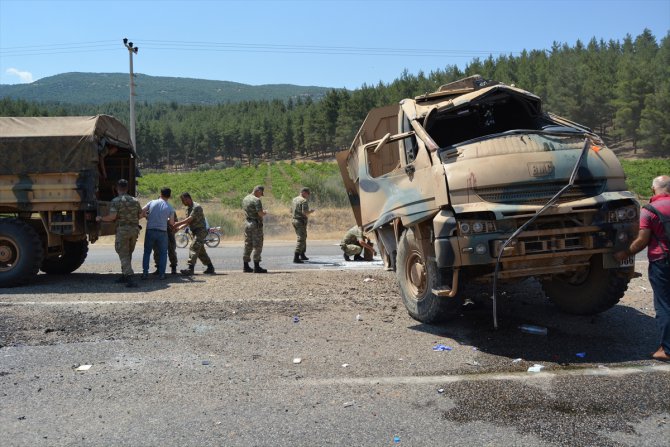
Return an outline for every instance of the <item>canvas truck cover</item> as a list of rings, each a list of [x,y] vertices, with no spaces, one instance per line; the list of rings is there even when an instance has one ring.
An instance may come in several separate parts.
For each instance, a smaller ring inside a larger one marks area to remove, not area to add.
[[[15,175],[78,172],[84,170],[96,170],[100,153],[107,143],[130,151],[135,154],[128,131],[123,124],[113,117],[105,115],[79,117],[0,117],[0,175]]]

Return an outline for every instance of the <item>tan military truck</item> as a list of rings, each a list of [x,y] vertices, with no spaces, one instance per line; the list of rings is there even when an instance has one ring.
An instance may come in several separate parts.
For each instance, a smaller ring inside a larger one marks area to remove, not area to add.
[[[115,185],[120,178],[128,179],[131,194],[135,194],[136,156],[127,128],[112,116],[100,115],[91,117],[0,117],[0,287],[10,287],[30,282],[39,270],[49,274],[69,274],[81,266],[87,255],[89,242],[93,243],[102,235],[115,234],[114,223],[97,224],[95,216],[107,214],[110,202],[116,196]]]
[[[435,322],[454,313],[461,304],[463,286],[476,282],[493,284],[535,277],[559,309],[573,314],[594,314],[613,307],[623,295],[634,272],[634,257],[620,264],[611,254],[624,247],[637,235],[639,206],[633,194],[626,190],[625,177],[619,161],[598,136],[585,127],[543,111],[540,97],[518,88],[475,76],[442,86],[438,91],[370,111],[349,150],[336,154],[356,220],[366,232],[374,234],[387,269],[395,269],[404,304],[413,318],[423,322]]]

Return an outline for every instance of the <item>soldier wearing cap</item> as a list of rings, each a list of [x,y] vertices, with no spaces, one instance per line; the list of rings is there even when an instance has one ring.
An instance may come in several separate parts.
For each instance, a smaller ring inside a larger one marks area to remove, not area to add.
[[[293,261],[295,263],[303,263],[303,261],[309,259],[305,254],[306,250],[307,230],[308,216],[314,212],[314,210],[310,210],[308,201],[311,193],[309,188],[303,187],[301,190],[299,195],[292,200],[292,223],[297,237],[297,241]]]
[[[242,202],[242,208],[245,213],[245,226],[244,230],[245,236],[245,240],[243,256],[243,271],[247,273],[265,273],[268,271],[260,267],[261,258],[261,254],[263,246],[263,219],[267,212],[263,208],[260,198],[264,195],[264,185],[256,185],[252,192],[245,197]],[[253,256],[254,266],[253,270],[249,265],[253,249]]]
[[[139,233],[139,220],[142,213],[142,207],[136,199],[128,194],[128,182],[124,179],[120,179],[117,183],[117,190],[118,196],[111,201],[110,210],[109,214],[105,216],[97,216],[95,221],[116,222],[115,249],[119,256],[121,264],[122,275],[117,282],[122,283],[126,283],[126,287],[136,287],[137,285],[134,280],[132,266],[132,254],[134,250]]]

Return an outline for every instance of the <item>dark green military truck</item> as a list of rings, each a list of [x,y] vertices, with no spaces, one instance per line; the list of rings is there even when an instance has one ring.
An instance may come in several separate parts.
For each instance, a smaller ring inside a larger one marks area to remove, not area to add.
[[[68,274],[80,267],[87,256],[89,242],[93,243],[102,235],[115,234],[114,223],[96,224],[95,216],[107,214],[110,202],[116,196],[115,185],[120,178],[128,179],[131,195],[135,193],[136,155],[127,130],[122,123],[110,116],[99,115],[90,117],[0,117],[0,287],[11,287],[29,282],[40,271],[51,274]]]
[[[613,307],[623,295],[634,270],[634,257],[619,264],[611,254],[627,246],[637,233],[639,205],[633,194],[626,190],[625,176],[619,161],[598,136],[585,127],[543,111],[540,97],[518,88],[475,76],[442,86],[438,91],[370,111],[349,150],[338,153],[338,162],[357,222],[376,238],[386,268],[396,271],[402,298],[411,316],[423,322],[434,322],[459,310],[463,286],[476,282],[490,284],[536,277],[558,308],[574,314],[594,314]]]

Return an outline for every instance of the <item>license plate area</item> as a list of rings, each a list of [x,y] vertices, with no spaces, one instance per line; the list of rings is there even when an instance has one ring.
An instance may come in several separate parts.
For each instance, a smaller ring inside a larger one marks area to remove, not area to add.
[[[619,267],[621,268],[634,267],[635,263],[635,256],[633,255],[634,256],[629,256],[629,257],[621,261]]]

